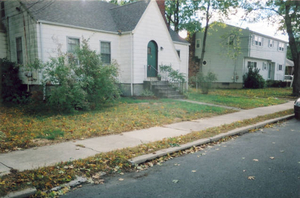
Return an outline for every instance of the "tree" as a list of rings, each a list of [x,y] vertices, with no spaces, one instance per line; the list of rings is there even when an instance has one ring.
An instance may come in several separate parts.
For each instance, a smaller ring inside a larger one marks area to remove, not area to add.
[[[187,0],[169,0],[165,1],[165,14],[166,20],[168,25],[174,29],[174,31],[178,33],[178,32],[182,30],[186,30],[190,33],[193,33],[200,30],[201,26],[201,24],[199,20],[198,21],[197,13],[198,5],[199,1]]]
[[[204,33],[202,41],[202,48],[200,60],[199,65],[199,71],[202,72],[202,67],[205,53],[207,33],[210,26],[209,24],[212,17],[216,15],[228,17],[229,11],[230,13],[230,8],[236,8],[238,5],[238,0],[225,0],[221,1],[217,0],[203,0],[198,2],[198,10],[204,14],[205,18],[205,22]]]
[[[286,0],[268,0],[264,3],[261,1],[256,0],[252,2],[245,4],[244,7],[248,11],[247,14],[252,13],[257,14],[257,10],[260,13],[254,17],[255,20],[264,19],[270,19],[268,20],[274,19],[274,15],[280,18],[276,22],[280,24],[279,30],[285,30],[288,35],[289,39],[289,45],[291,52],[292,58],[294,62],[294,74],[293,91],[293,95],[300,96],[300,71],[299,67],[300,63],[300,16],[300,1]],[[264,11],[263,13],[260,11]]]

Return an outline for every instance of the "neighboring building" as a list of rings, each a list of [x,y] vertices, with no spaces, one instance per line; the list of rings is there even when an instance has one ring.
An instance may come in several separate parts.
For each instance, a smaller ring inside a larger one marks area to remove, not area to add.
[[[286,64],[285,75],[293,75],[294,71],[294,62],[292,60],[286,59]]]
[[[247,29],[243,29],[229,25],[226,25],[222,23],[214,23],[212,27],[208,30],[204,60],[206,64],[203,64],[203,72],[205,73],[211,71],[216,74],[218,79],[216,83],[217,87],[224,88],[239,88],[243,87],[243,76],[248,70],[248,66],[256,67],[260,69],[260,73],[265,80],[284,80],[286,60],[286,54],[287,42],[265,35]],[[201,56],[203,32],[197,32],[195,38],[195,59],[199,59]],[[237,35],[240,41],[240,53],[234,61],[228,54],[230,45],[236,44]],[[238,32],[235,35],[234,32]]]
[[[140,95],[143,90],[143,83],[151,78],[156,80],[159,70],[159,64],[171,65],[173,69],[178,70],[182,73],[188,75],[188,65],[189,43],[180,37],[173,31],[169,30],[161,13],[164,13],[164,1],[141,1],[122,6],[111,4],[105,1],[94,1],[90,0],[82,1],[54,1],[21,0],[17,1],[6,1],[2,2],[5,13],[2,17],[2,22],[4,25],[7,33],[9,53],[7,55],[10,60],[23,65],[33,62],[37,58],[46,63],[52,57],[57,57],[59,48],[62,52],[67,52],[72,53],[73,48],[82,42],[82,38],[89,39],[89,45],[91,49],[96,51],[101,54],[102,61],[106,63],[111,63],[115,59],[119,65],[120,73],[119,80],[122,85],[124,95]],[[21,71],[20,76],[24,84],[35,85],[40,85],[42,76],[38,71],[31,73]]]

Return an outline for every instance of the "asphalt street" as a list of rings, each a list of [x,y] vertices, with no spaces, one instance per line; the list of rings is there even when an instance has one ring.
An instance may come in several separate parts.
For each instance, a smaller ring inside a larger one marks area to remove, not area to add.
[[[155,166],[144,171],[104,177],[105,181],[104,185],[98,185],[88,184],[80,188],[72,191],[62,197],[83,197],[87,198],[102,197],[173,197],[234,197],[240,198],[243,197],[260,197],[269,198],[273,197],[300,198],[300,121],[293,119],[286,122],[272,126],[271,128],[265,128],[253,133],[249,133],[231,140],[207,148],[199,152],[178,157]]]

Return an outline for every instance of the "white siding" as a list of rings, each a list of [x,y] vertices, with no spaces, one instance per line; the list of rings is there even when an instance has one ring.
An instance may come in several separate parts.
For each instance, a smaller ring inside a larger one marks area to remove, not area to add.
[[[131,49],[132,43],[132,35],[130,34],[126,34],[128,35],[123,35],[120,37],[119,50],[120,58],[118,62],[119,62],[120,70],[120,78],[119,78],[121,83],[130,83],[131,81],[131,68],[132,60],[131,62],[132,52],[132,47]]]
[[[173,69],[183,71],[187,71],[188,65],[181,62],[177,54],[175,47],[168,31],[165,23],[158,8],[156,1],[151,1],[145,12],[134,31],[134,76],[133,83],[143,83],[146,76],[145,68],[147,64],[147,47],[148,43],[152,40],[156,42],[158,47],[158,67],[163,64],[166,65],[172,65]],[[163,46],[163,50],[159,49]],[[183,55],[185,53],[182,51]]]
[[[275,63],[275,73],[274,80],[284,80],[285,68],[286,52],[287,46],[285,42],[272,38],[267,37],[262,35],[257,35],[262,38],[262,46],[255,45],[253,41],[253,37],[257,34],[252,34],[252,41],[250,47],[250,57],[261,59],[269,60],[274,63]],[[279,50],[279,43],[283,43],[284,45],[284,49],[283,51]],[[267,81],[267,76],[266,72],[260,71],[262,72],[260,72]],[[282,71],[278,70],[278,64],[283,65]],[[271,48],[269,45],[269,40],[273,40],[273,45]]]

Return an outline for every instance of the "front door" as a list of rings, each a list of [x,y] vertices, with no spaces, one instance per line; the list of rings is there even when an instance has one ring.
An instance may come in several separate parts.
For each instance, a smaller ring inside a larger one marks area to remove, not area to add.
[[[157,77],[157,46],[155,42],[154,41],[150,41],[148,44],[147,51],[147,77]]]
[[[268,79],[273,80],[274,80],[275,70],[275,63],[271,63],[270,61],[268,71]]]

